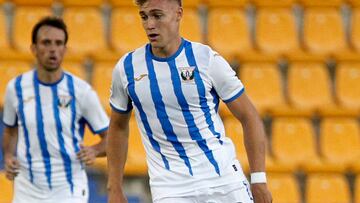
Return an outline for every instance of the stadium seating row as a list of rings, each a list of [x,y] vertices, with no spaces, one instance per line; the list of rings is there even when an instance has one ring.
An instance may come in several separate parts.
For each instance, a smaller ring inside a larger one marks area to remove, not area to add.
[[[311,116],[317,115],[326,116],[356,116],[360,115],[360,89],[354,87],[360,87],[360,62],[347,62],[339,63],[335,68],[334,79],[333,81],[329,70],[323,63],[307,62],[299,62],[290,64],[285,75],[275,63],[259,63],[246,63],[241,66],[238,71],[238,75],[244,84],[247,93],[254,103],[260,114],[264,116],[268,115],[273,116],[290,116],[288,115]],[[89,81],[93,85],[99,96],[105,108],[110,112],[108,101],[113,68],[116,62],[101,62],[95,63],[91,75],[80,63],[72,61],[66,61],[62,66],[67,70],[84,79]],[[22,61],[8,61],[4,60],[0,62],[0,73],[2,76],[0,79],[0,106],[2,106],[7,82],[12,78],[21,73],[31,68],[30,62]],[[226,108],[220,108],[221,115],[225,117],[232,114]],[[221,102],[221,106],[225,105]]]
[[[284,57],[292,61],[305,60],[325,60],[331,58],[339,60],[360,60],[360,8],[353,8],[350,13],[352,18],[344,20],[340,9],[329,7],[318,7],[304,9],[303,15],[295,15],[291,8],[261,8],[256,10],[254,19],[244,9],[230,8],[217,8],[208,9],[207,24],[205,26],[203,15],[199,14],[197,9],[190,8],[185,10],[181,28],[181,32],[185,38],[210,44],[216,50],[228,59],[234,59],[242,61],[276,61]],[[79,59],[86,57],[92,57],[99,60],[115,59],[124,53],[134,49],[148,41],[143,31],[137,9],[133,7],[118,7],[113,9],[109,20],[105,17],[99,8],[93,7],[66,7],[62,15],[67,23],[70,35],[69,44],[68,58]],[[14,11],[13,20],[9,21],[5,14],[0,11],[0,58],[30,58],[29,49],[31,28],[39,18],[53,13],[49,7],[39,7],[17,6]],[[249,20],[253,20],[254,29],[248,24]],[[6,26],[8,21],[11,26]],[[303,23],[298,23],[299,19]],[[350,26],[346,26],[349,22]]]
[[[352,195],[349,184],[345,177],[343,175],[334,173],[324,173],[318,174],[308,174],[305,183],[305,189],[304,196],[307,203],[322,203],[326,202],[347,203],[353,202],[354,203],[360,203],[360,175],[357,176],[355,183],[354,195]],[[302,203],[302,192],[300,188],[300,183],[294,175],[290,173],[268,173],[268,184],[273,196],[273,201],[277,203]],[[12,183],[6,179],[4,173],[0,171],[0,185],[3,187],[0,191],[0,203],[10,203],[13,195]]]
[[[328,117],[323,119],[319,125],[320,131],[318,137],[313,125],[309,119],[298,117],[281,117],[274,118],[271,128],[271,136],[267,158],[267,170],[277,172],[301,171],[306,172],[321,172],[325,171],[340,172],[360,172],[360,129],[358,121],[354,118],[340,118]],[[243,144],[242,135],[242,127],[236,119],[231,117],[224,120],[226,130],[228,135],[236,144],[237,153],[245,171],[249,171],[249,166],[247,162],[246,152]]]
[[[254,103],[260,114],[264,116],[287,116],[291,115],[306,116],[312,116],[316,115],[325,116],[360,116],[360,88],[355,88],[360,86],[360,62],[347,62],[339,63],[335,68],[334,79],[333,81],[329,70],[323,63],[307,62],[290,63],[285,75],[275,63],[259,63],[246,63],[241,66],[238,71],[238,75],[244,84],[248,95]],[[79,62],[67,61],[62,65],[65,69],[86,80],[90,81],[97,92],[105,108],[110,112],[108,103],[112,73],[115,62],[101,62],[95,63],[91,75]],[[30,62],[22,61],[8,61],[4,60],[0,62],[0,73],[2,76],[0,79],[0,106],[2,106],[7,82],[12,78],[21,73],[31,68]],[[226,108],[220,108],[221,115],[225,117],[232,115]],[[221,106],[225,105],[221,102]]]
[[[185,6],[198,6],[204,4],[210,6],[244,6],[251,3],[257,6],[290,6],[296,3],[299,3],[306,6],[339,6],[344,3],[349,3],[349,4],[358,6],[360,3],[358,0],[279,0],[275,1],[261,0],[224,0],[220,1],[216,0],[185,0],[183,2]],[[85,1],[79,0],[37,0],[33,1],[21,0],[10,0],[17,5],[34,5],[49,6],[55,3],[61,3],[67,6],[99,6],[104,3],[108,3],[115,6],[130,6],[133,4],[132,1],[124,0],[89,0]],[[4,2],[6,0],[0,0],[0,3]]]

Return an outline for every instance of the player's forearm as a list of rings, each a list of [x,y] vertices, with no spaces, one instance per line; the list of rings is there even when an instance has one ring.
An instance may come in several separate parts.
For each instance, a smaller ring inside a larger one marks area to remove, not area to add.
[[[17,128],[13,128],[5,127],[4,131],[3,132],[3,153],[5,158],[8,156],[13,156],[15,155],[17,139]]]
[[[252,172],[260,172],[265,171],[265,164],[266,142],[266,138],[262,122],[258,115],[254,115],[252,118],[246,119],[243,122],[244,138],[245,147],[246,149],[249,162],[250,170]]]
[[[107,139],[107,145],[106,150],[108,162],[108,188],[109,192],[114,191],[121,191],[122,181],[123,183],[124,168],[126,160],[127,155],[128,143],[128,128],[124,129],[121,129],[117,127],[113,127],[110,123],[110,127]]]
[[[263,126],[262,121],[260,117],[255,108],[245,93],[235,100],[227,104],[227,105],[233,114],[241,123],[243,127],[245,148],[246,148],[248,158],[251,172],[265,171],[265,160],[266,142],[266,138]]]

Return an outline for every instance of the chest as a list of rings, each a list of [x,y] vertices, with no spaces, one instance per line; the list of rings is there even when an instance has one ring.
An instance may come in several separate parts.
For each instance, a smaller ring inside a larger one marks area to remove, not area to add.
[[[134,76],[128,82],[128,92],[133,101],[137,99],[144,106],[151,106],[155,104],[163,105],[176,108],[180,104],[186,103],[191,106],[198,106],[199,100],[206,99],[211,89],[211,83],[204,70],[195,66],[189,66],[186,62],[152,62],[152,64],[141,64],[134,67]]]

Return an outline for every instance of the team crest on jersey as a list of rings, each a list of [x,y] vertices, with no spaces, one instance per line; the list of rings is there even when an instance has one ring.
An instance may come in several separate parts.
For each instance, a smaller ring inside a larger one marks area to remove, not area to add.
[[[60,95],[58,99],[58,106],[61,108],[66,108],[70,105],[72,98],[71,96]]]
[[[182,67],[181,69],[180,67],[181,73],[182,74],[180,74],[183,81],[189,82],[193,81],[194,77],[194,73],[195,67]]]

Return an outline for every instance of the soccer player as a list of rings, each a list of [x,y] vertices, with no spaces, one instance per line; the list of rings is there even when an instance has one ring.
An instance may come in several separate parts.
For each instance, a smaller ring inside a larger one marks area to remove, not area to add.
[[[136,0],[144,29],[150,42],[132,52],[125,54],[118,62],[113,72],[112,91],[110,102],[113,110],[111,114],[107,149],[109,177],[108,183],[109,199],[110,203],[127,202],[122,187],[124,168],[128,145],[128,124],[131,109],[135,108],[135,116],[142,135],[142,139],[146,152],[152,198],[154,203],[262,203],[270,203],[272,198],[266,184],[265,163],[265,147],[266,139],[261,120],[254,107],[245,94],[243,85],[229,65],[220,55],[207,46],[186,40],[179,35],[179,26],[183,13],[181,0]],[[224,127],[218,112],[219,99],[223,100],[236,118],[242,123],[244,130],[244,136],[251,172],[251,187],[249,184],[236,157],[234,145],[224,131]]]
[[[99,101],[95,92],[88,83],[67,72],[63,71],[61,64],[65,53],[68,36],[66,26],[61,18],[47,17],[37,23],[33,28],[31,49],[37,61],[37,68],[15,78],[8,83],[4,108],[3,121],[6,126],[4,130],[3,144],[5,164],[5,170],[7,178],[14,181],[14,192],[13,203],[52,203],[56,202],[67,203],[88,203],[88,184],[84,166],[93,163],[96,157],[106,155],[106,137],[109,120]],[[85,124],[88,124],[94,133],[100,135],[102,141],[92,146],[83,146],[82,142]]]

